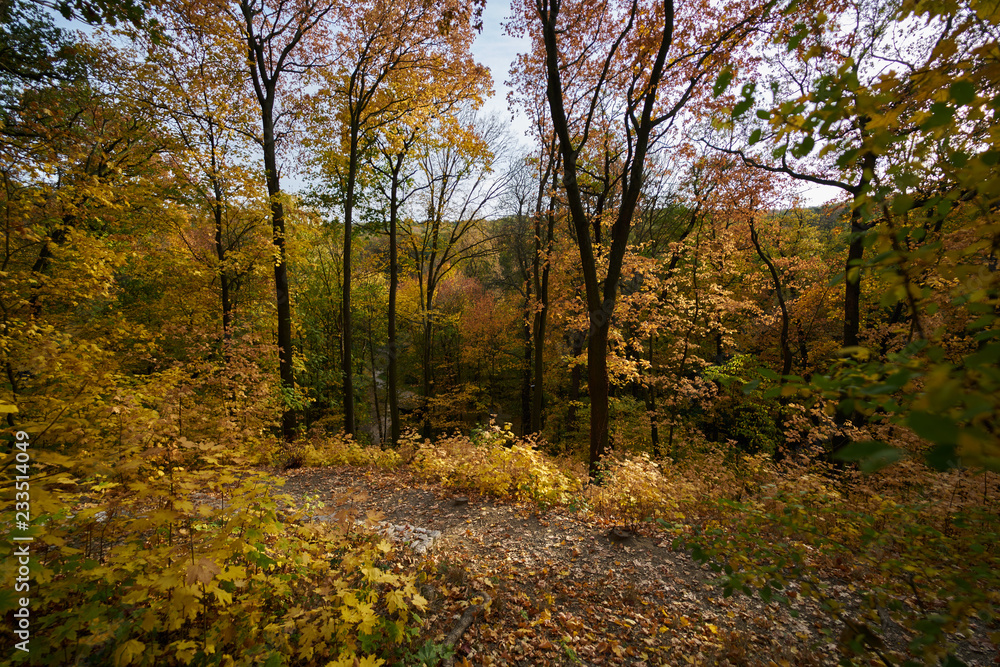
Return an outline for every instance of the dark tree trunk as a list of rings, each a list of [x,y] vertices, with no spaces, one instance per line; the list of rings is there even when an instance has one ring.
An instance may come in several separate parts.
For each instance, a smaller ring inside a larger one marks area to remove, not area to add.
[[[592,479],[598,476],[600,462],[607,450],[609,439],[608,427],[609,405],[609,384],[606,354],[610,319],[605,320],[592,328],[588,346],[588,384],[591,403],[591,428],[590,433],[589,474]]]
[[[433,331],[432,327],[431,308],[433,292],[428,288],[425,310],[422,357],[423,372],[422,377],[424,420],[422,427],[422,434],[426,439],[431,436],[430,400],[433,394],[433,383],[431,369]]]
[[[861,268],[864,250],[863,239],[864,226],[860,224],[860,212],[856,209],[851,216],[851,234],[846,265],[845,284],[843,347],[852,347],[859,345],[861,286]]]
[[[213,210],[215,225],[215,250],[219,265],[219,270],[221,293],[223,344],[223,358],[228,365],[229,359],[229,353],[228,346],[231,335],[232,315],[232,308],[230,292],[230,282],[229,273],[225,265],[226,255],[223,239],[223,194],[218,178],[213,174],[210,178],[213,186]],[[213,155],[213,169],[215,168]]]
[[[280,184],[277,168],[273,120],[270,107],[265,107],[262,118],[264,140],[263,144],[266,179],[272,219],[272,236],[276,257],[274,269],[277,310],[277,318],[279,357],[279,373],[283,389],[290,394],[294,389],[293,352],[291,330],[291,314],[285,246],[285,226]],[[295,439],[297,417],[294,409],[286,404],[282,417],[282,435],[287,442]]]
[[[390,428],[390,443],[393,447],[397,446],[400,436],[400,420],[398,402],[398,347],[396,327],[396,299],[399,281],[398,272],[398,243],[397,239],[399,175],[404,156],[400,153],[392,164],[390,207],[389,235],[390,255],[390,281],[388,301],[388,393]]]
[[[524,320],[522,325],[523,343],[523,357],[521,400],[521,436],[528,435],[531,431],[532,403],[532,357],[533,353],[531,328],[528,321],[531,301],[529,289],[525,304]]]
[[[580,389],[582,382],[582,371],[580,363],[574,363],[571,373],[570,394],[570,399],[569,408],[567,412],[567,428],[572,431],[577,430],[577,406],[580,396]],[[572,350],[574,361],[579,358],[582,352],[583,335],[578,332],[574,332],[571,336],[572,340]]]
[[[343,332],[342,360],[344,384],[343,389],[344,427],[346,433],[352,436],[355,432],[355,410],[353,384],[353,368],[352,357],[353,331],[351,311],[352,223],[358,163],[358,153],[359,129],[356,122],[352,122],[346,194],[344,205],[344,233],[343,260],[344,266],[342,308]]]
[[[661,454],[657,419],[655,414],[656,410],[656,387],[651,380],[647,385],[646,396],[646,406],[650,421],[650,429],[651,445],[654,458],[659,458]],[[650,333],[649,342],[649,355],[650,373],[652,376],[653,371],[655,339],[654,334]]]
[[[758,255],[768,268],[778,301],[781,313],[781,323],[780,344],[782,360],[781,376],[786,376],[791,373],[792,363],[792,352],[789,342],[789,334],[790,320],[782,289],[780,279],[773,261],[763,250],[755,227],[752,220],[750,222],[751,240]]]

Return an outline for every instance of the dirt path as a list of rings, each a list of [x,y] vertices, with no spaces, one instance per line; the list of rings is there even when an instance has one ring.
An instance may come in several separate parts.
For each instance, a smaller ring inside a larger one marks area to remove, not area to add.
[[[350,491],[353,503],[362,514],[374,509],[394,524],[406,523],[443,533],[427,556],[437,567],[427,620],[438,641],[452,628],[464,609],[483,591],[493,599],[485,617],[474,624],[458,644],[458,665],[464,657],[472,665],[682,665],[687,664],[788,665],[836,664],[836,645],[818,630],[830,623],[800,598],[795,604],[801,615],[794,619],[784,607],[742,597],[722,598],[721,591],[706,584],[713,574],[654,534],[624,536],[610,531],[614,527],[591,513],[575,513],[565,508],[539,512],[534,506],[508,504],[481,497],[462,497],[404,472],[366,471],[354,468],[317,468],[286,471],[283,491],[299,499],[312,498],[330,504]]]

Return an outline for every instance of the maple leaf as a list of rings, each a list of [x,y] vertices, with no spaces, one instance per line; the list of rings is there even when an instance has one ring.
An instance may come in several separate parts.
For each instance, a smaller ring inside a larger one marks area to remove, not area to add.
[[[116,667],[132,664],[134,660],[140,656],[145,649],[145,645],[137,640],[131,639],[122,644],[115,652],[114,657],[114,663]]]
[[[215,576],[221,572],[221,568],[208,558],[202,558],[195,563],[190,564],[187,569],[185,583],[190,586],[196,582],[204,584],[211,582]]]

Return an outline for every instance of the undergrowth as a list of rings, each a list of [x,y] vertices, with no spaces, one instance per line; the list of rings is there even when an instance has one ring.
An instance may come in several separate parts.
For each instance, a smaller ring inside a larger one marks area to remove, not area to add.
[[[972,636],[985,637],[996,648],[1000,643],[1000,548],[1000,526],[996,502],[1000,489],[996,474],[963,470],[941,473],[930,470],[915,456],[884,472],[865,476],[853,468],[833,465],[818,452],[803,452],[776,465],[766,453],[747,455],[725,446],[700,445],[678,461],[655,462],[644,454],[607,459],[599,484],[585,484],[582,469],[545,455],[534,440],[514,438],[507,430],[492,424],[472,437],[456,434],[431,443],[409,434],[398,453],[417,473],[449,487],[501,498],[535,502],[541,506],[586,507],[633,530],[650,521],[675,538],[675,548],[689,550],[696,559],[710,564],[718,574],[716,583],[725,595],[744,594],[788,606],[798,596],[814,599],[830,621],[822,632],[839,645],[846,662],[870,656],[886,665],[962,664],[955,654],[957,643]],[[843,596],[844,581],[851,593]]]
[[[331,523],[310,523],[289,498],[268,491],[277,482],[249,468],[239,454],[218,443],[179,436],[121,450],[112,464],[79,449],[72,457],[48,449],[34,452],[32,497],[31,598],[31,660],[51,664],[168,665],[311,664],[355,665],[408,664],[429,654],[418,614],[426,605],[416,588],[416,573],[392,560],[392,546],[358,527],[353,513],[341,513]],[[658,528],[674,537],[674,545],[713,567],[723,594],[750,594],[770,603],[790,604],[798,595],[815,599],[830,621],[823,631],[840,646],[846,662],[872,656],[887,665],[957,664],[956,645],[972,635],[1000,645],[1000,526],[996,502],[1000,488],[996,474],[963,470],[935,473],[914,458],[870,476],[805,453],[776,464],[765,454],[745,455],[724,446],[694,446],[683,459],[657,462],[642,454],[606,459],[599,484],[587,484],[582,466],[548,456],[535,440],[516,437],[494,423],[470,436],[456,434],[430,442],[410,432],[395,450],[361,445],[347,437],[313,437],[287,454],[303,465],[356,465],[392,468],[406,464],[417,474],[449,488],[500,498],[591,511],[634,530]],[[0,592],[0,610],[9,617],[19,602],[9,587]],[[14,581],[18,562],[8,545],[1,576]],[[13,661],[26,664],[29,654],[15,651]],[[840,596],[845,580],[854,593]],[[2,632],[14,643],[9,621]]]
[[[415,576],[392,563],[390,544],[359,529],[350,512],[331,523],[308,523],[289,498],[272,493],[276,481],[256,472],[234,472],[215,463],[224,453],[219,445],[182,439],[122,459],[123,465],[107,466],[39,451],[34,465],[39,472],[32,490],[37,512],[31,530],[30,589],[15,595],[9,586],[0,591],[0,611],[9,619],[21,596],[30,598],[30,652],[11,651],[12,664],[190,665],[320,664],[373,666],[403,660],[409,653],[425,602],[415,587]],[[5,581],[13,581],[19,564],[8,546],[1,571]],[[7,647],[24,638],[14,638],[9,621],[3,628]]]

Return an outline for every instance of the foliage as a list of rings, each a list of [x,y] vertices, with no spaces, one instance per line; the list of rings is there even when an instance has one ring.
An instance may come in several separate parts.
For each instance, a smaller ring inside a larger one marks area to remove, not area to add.
[[[604,464],[600,485],[592,489],[595,509],[620,517],[628,528],[634,529],[643,521],[656,518],[683,518],[677,513],[678,499],[671,494],[673,490],[657,466],[646,453],[636,457],[612,460]]]
[[[997,592],[997,514],[989,496],[997,493],[997,481],[968,472],[935,473],[912,461],[891,474],[880,474],[870,478],[836,478],[828,468],[799,461],[780,470],[750,498],[740,502],[722,498],[706,504],[700,513],[689,515],[676,545],[690,550],[696,559],[710,563],[719,576],[717,582],[727,596],[737,592],[787,604],[799,595],[816,599],[835,624],[826,630],[848,656],[874,651],[890,664],[937,664],[952,653],[956,640],[982,632],[982,626],[996,620],[1000,602]],[[891,645],[884,632],[891,627],[903,628],[907,645]],[[837,592],[837,580],[863,582],[846,598]]]
[[[357,530],[352,512],[332,524],[313,524],[272,489],[278,481],[263,475],[218,466],[224,448],[206,441],[194,442],[182,437],[106,468],[93,467],[88,475],[84,464],[51,455],[40,457],[52,477],[39,477],[33,491],[60,494],[59,510],[50,507],[33,520],[33,532],[45,547],[32,561],[32,615],[37,619],[29,658],[49,663],[99,662],[103,664],[248,664],[284,662],[290,657],[306,662],[328,660],[347,665],[368,653],[367,664],[384,664],[373,656],[392,656],[408,637],[407,630],[424,602],[416,590],[413,577],[392,572],[386,559],[392,547]],[[11,577],[17,558],[4,558],[4,574]],[[16,604],[12,595],[4,595],[0,610],[7,611]],[[73,494],[60,493],[60,484],[78,488]],[[85,475],[73,484],[69,475]]]
[[[546,504],[566,504],[581,487],[578,479],[560,470],[558,466],[537,449],[533,438],[514,438],[509,424],[501,427],[491,422],[475,439],[459,434],[440,438],[434,442],[427,441],[416,446],[413,465],[419,473],[441,482],[444,486],[475,491],[500,498],[537,501]]]
[[[318,435],[306,441],[297,443],[289,449],[280,453],[282,467],[313,466],[372,466],[378,468],[390,469],[399,466],[402,460],[400,454],[391,449],[382,449],[376,446],[365,446],[359,443],[350,435],[342,433],[334,436]]]

